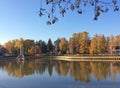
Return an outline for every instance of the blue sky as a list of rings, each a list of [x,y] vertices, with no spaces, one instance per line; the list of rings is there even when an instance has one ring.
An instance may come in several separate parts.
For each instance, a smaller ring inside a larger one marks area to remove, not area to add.
[[[0,44],[4,44],[3,43],[8,41],[9,40],[17,39],[21,38],[28,39],[40,40],[41,39],[47,42],[50,37],[53,41],[55,40],[59,37],[66,37],[68,40],[72,35],[73,33],[85,31],[89,32],[90,37],[93,37],[96,33],[99,34],[103,34],[107,36],[112,35],[116,35],[120,34],[120,10],[119,12],[115,12],[111,9],[108,13],[102,14],[101,15],[97,21],[95,21],[93,20],[94,14],[93,8],[89,7],[89,6],[85,8],[82,15],[77,14],[75,11],[66,13],[64,18],[59,15],[56,15],[59,17],[59,21],[55,24],[51,26],[48,26],[46,25],[47,17],[45,16],[41,18],[39,16],[40,0],[0,0]]]

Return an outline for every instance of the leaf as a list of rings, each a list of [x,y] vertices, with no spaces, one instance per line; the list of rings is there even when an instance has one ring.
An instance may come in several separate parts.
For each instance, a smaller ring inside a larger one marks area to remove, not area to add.
[[[81,9],[77,11],[79,14],[82,14],[82,10]]]
[[[117,3],[117,1],[116,0],[112,0],[112,2],[115,6]]]
[[[97,18],[100,14],[100,12],[98,10],[95,15]]]
[[[58,18],[54,17],[53,21],[52,19],[52,24],[56,23],[58,20]]]
[[[117,6],[116,5],[114,11],[119,11],[119,7]]]
[[[101,6],[97,6],[96,8],[96,12],[97,11],[101,10]]]
[[[97,20],[99,18],[95,17],[94,16],[94,20]]]
[[[53,7],[51,10],[51,11],[53,14],[55,10],[54,9]]]
[[[74,5],[75,8],[79,8],[80,6],[80,4],[81,0],[76,0],[76,1]]]
[[[41,8],[40,7],[40,11],[45,11],[45,9]]]
[[[74,5],[72,4],[71,3],[70,8],[73,12],[74,8]]]
[[[91,5],[94,6],[94,2],[92,2]]]
[[[98,2],[100,0],[95,0],[95,2]]]
[[[48,18],[50,18],[50,14],[48,14]]]
[[[51,25],[51,22],[49,21],[47,21],[47,25]]]
[[[41,17],[43,14],[40,10],[39,16]]]
[[[60,13],[61,13],[64,18],[64,13],[67,11],[64,9],[62,9]]]
[[[49,2],[50,1],[46,0],[46,4],[49,4]]]

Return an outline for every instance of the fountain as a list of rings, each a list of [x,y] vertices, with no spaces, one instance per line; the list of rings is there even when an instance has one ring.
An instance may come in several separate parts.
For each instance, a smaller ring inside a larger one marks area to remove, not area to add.
[[[23,44],[21,44],[20,47],[20,54],[16,57],[18,58],[16,58],[18,62],[24,61],[25,57],[24,56]]]

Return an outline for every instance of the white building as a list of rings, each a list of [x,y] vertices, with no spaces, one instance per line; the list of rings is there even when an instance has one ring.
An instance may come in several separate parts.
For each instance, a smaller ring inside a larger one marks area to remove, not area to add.
[[[116,45],[118,46],[114,46],[114,49],[110,49],[112,55],[113,54],[119,54],[120,56],[120,45]]]

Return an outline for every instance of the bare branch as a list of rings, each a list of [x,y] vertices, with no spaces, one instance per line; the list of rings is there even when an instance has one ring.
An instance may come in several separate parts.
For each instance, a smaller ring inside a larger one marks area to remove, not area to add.
[[[40,10],[39,15],[40,17],[46,15],[47,15],[47,16],[49,20],[48,22],[47,20],[47,24],[51,25],[52,24],[56,23],[58,21],[58,17],[55,16],[55,14],[61,14],[62,17],[64,17],[66,12],[70,9],[71,11],[76,10],[77,10],[78,15],[79,14],[80,14],[84,13],[82,11],[84,8],[85,7],[89,4],[93,7],[95,12],[94,16],[94,20],[97,20],[101,13],[103,13],[108,12],[108,11],[111,7],[109,6],[113,6],[113,10],[116,11],[120,10],[119,9],[118,5],[117,4],[117,0],[110,0],[112,1],[104,0],[40,0]],[[51,9],[49,11],[48,7],[49,8]],[[44,2],[47,4],[42,3]],[[48,8],[46,8],[47,6]],[[43,4],[45,5],[42,5]]]

